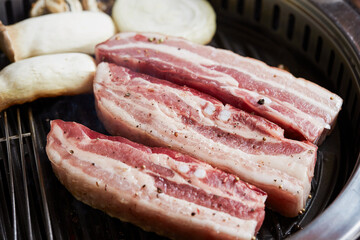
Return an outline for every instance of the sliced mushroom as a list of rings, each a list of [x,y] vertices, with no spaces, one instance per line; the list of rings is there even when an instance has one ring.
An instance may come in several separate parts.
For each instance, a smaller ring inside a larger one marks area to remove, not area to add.
[[[101,12],[81,11],[72,13],[68,12],[54,14],[50,14],[27,19],[12,25],[6,26],[0,22],[0,48],[8,57],[12,61],[16,61],[34,56],[57,53],[72,52],[78,52],[94,54],[95,45],[106,40],[115,34],[116,30],[113,22],[110,16]]]
[[[0,111],[1,111],[13,105],[32,101],[41,97],[53,97],[63,95],[71,95],[92,92],[92,83],[96,68],[95,60],[90,55],[79,53],[66,53],[64,54],[53,54],[35,57],[19,61],[11,64],[4,68],[0,73]]]

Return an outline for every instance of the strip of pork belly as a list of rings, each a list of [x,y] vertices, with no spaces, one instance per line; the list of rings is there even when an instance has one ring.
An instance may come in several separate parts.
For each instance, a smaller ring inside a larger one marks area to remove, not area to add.
[[[281,136],[281,130],[274,124],[260,117],[249,114],[228,105],[224,105],[218,100],[189,88],[180,86],[112,64],[103,62],[98,65],[94,82],[95,99],[98,115],[108,131],[114,135],[121,135],[138,142],[154,146],[166,146],[193,156],[219,168],[238,175],[241,179],[262,189],[268,193],[267,205],[271,208],[286,216],[295,216],[304,208],[311,186],[311,180],[313,176],[317,147],[310,143],[286,139]]]
[[[121,137],[106,136],[93,131],[80,124],[55,120],[51,122],[51,130],[48,136],[46,150],[54,171],[60,180],[76,198],[88,204],[124,221],[128,221],[138,225],[148,231],[153,231],[174,239],[183,239],[187,237],[193,239],[251,239],[256,233],[263,222],[266,193],[259,189],[241,181],[235,176],[214,168],[193,158],[165,148],[150,148],[130,141]]]
[[[198,45],[182,39],[153,34],[120,33],[96,47],[96,55],[97,61],[108,61],[157,77],[194,88],[211,95],[224,102],[249,112],[253,112],[268,119],[284,128],[288,137],[303,140],[303,139],[320,144],[328,133],[334,123],[342,105],[342,98],[311,82],[301,78],[296,78],[288,72],[269,66],[264,63],[254,59],[243,57],[226,50],[217,49],[209,46]]]

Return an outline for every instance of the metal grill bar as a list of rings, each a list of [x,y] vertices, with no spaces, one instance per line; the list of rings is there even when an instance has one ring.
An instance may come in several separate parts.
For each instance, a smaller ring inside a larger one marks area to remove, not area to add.
[[[35,161],[37,172],[39,183],[41,194],[42,203],[43,208],[43,212],[45,219],[45,224],[47,239],[52,240],[53,240],[53,234],[52,230],[50,217],[48,203],[45,189],[44,180],[42,172],[39,154],[38,144],[37,141],[38,139],[33,116],[32,110],[30,107],[28,111],[30,127],[33,149],[34,153]]]
[[[1,239],[9,239],[8,235],[11,227],[10,218],[8,214],[7,198],[8,194],[6,186],[8,182],[7,174],[7,170],[5,157],[6,156],[2,155],[1,160],[2,165],[0,167],[0,197],[0,235]],[[0,145],[0,150],[3,150],[2,145]],[[0,118],[2,118],[3,114],[2,115],[1,113]]]
[[[2,239],[7,239],[6,234],[6,230],[4,224],[0,224],[0,231],[1,235],[0,236],[2,236]],[[0,207],[0,216],[2,217],[1,219],[2,221],[6,220],[4,218],[4,213]],[[4,191],[0,192],[3,193],[3,192]]]
[[[27,181],[26,164],[24,155],[24,147],[22,130],[22,126],[20,112],[19,108],[17,108],[17,115],[18,131],[19,137],[20,157],[22,169],[22,177],[24,189],[26,213],[25,215],[26,219],[27,229],[27,235],[29,240],[32,240],[33,238],[32,230],[31,217],[29,202],[29,194]]]
[[[20,134],[18,135],[9,136],[8,140],[9,138],[9,140],[13,140],[18,139],[21,137],[24,138],[22,137],[27,137],[31,136],[31,133],[22,133],[20,137]],[[6,137],[2,137],[1,139],[0,137],[0,143],[2,142],[6,142],[7,140],[7,139]]]
[[[12,231],[13,237],[12,239],[18,239],[17,232],[17,226],[16,205],[15,193],[14,182],[14,175],[13,162],[10,145],[9,133],[9,129],[7,113],[5,110],[4,115],[5,135],[6,141],[6,145],[8,161],[8,169],[10,181],[10,187],[9,185],[11,202],[12,221],[13,233]]]

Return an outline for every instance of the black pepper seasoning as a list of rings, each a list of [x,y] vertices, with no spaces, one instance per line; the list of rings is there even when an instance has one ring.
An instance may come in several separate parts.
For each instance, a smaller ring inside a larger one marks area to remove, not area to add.
[[[263,105],[265,103],[265,99],[261,98],[263,99],[259,99],[257,103],[260,105]]]

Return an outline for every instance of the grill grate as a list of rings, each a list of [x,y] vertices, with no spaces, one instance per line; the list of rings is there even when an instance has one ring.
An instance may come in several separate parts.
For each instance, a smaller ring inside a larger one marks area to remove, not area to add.
[[[41,233],[38,223],[35,219],[45,219],[45,230],[47,234],[47,239],[52,239],[52,233],[50,220],[40,160],[38,155],[39,149],[37,143],[37,134],[35,128],[33,116],[31,108],[29,108],[27,118],[22,117],[19,107],[8,111],[4,111],[1,115],[3,130],[5,137],[0,138],[1,147],[0,162],[2,185],[0,191],[4,193],[0,199],[1,215],[3,218],[1,222],[1,239],[39,239],[36,233]],[[30,131],[24,131],[25,124],[23,119],[27,119],[30,127]],[[37,207],[37,202],[41,201],[42,210]],[[16,115],[15,121],[12,115]],[[9,195],[9,199],[5,198]],[[38,196],[41,196],[40,200]]]

